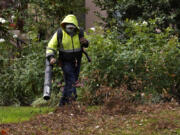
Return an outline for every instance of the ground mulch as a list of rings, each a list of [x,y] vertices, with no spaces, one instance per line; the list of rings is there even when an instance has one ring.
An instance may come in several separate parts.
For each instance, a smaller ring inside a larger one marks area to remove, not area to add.
[[[86,106],[76,103],[62,107],[56,108],[56,110],[47,114],[40,115],[36,116],[29,121],[20,123],[12,124],[14,123],[8,124],[0,124],[0,135],[58,135],[96,135],[101,134],[106,135],[120,133],[120,130],[127,126],[129,121],[131,128],[135,128],[141,124],[133,121],[136,121],[148,118],[152,118],[156,119],[156,117],[160,117],[160,115],[155,115],[160,113],[163,110],[171,110],[180,111],[179,104],[175,103],[165,103],[153,105],[138,105],[122,104],[113,105],[113,102],[116,103],[116,101],[112,101],[95,110],[88,110]],[[157,122],[146,124],[147,131],[151,132],[151,130],[155,130],[170,129],[180,128],[175,124],[167,121],[162,117]]]

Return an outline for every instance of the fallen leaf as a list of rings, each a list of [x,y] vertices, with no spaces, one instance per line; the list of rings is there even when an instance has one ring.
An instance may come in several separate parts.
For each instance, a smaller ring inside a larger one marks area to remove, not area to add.
[[[8,135],[6,131],[7,130],[2,129],[4,130],[1,130],[1,135]]]

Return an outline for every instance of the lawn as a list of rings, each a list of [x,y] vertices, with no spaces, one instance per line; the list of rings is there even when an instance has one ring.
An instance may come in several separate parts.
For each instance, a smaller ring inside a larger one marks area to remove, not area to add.
[[[16,123],[31,120],[29,119],[38,114],[40,114],[47,113],[53,111],[53,108],[45,107],[38,108],[32,107],[0,107],[0,124],[9,123]]]

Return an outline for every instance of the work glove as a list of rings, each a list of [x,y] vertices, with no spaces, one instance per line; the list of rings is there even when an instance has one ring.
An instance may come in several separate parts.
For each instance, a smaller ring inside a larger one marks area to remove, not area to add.
[[[56,60],[53,56],[50,60],[50,64],[52,65],[56,63]]]
[[[80,43],[82,46],[83,47],[88,47],[88,40],[83,37],[81,38],[80,39]]]

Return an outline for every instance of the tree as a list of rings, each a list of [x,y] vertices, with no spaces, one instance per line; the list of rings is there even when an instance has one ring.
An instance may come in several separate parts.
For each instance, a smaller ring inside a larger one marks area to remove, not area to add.
[[[38,32],[39,33],[50,33],[50,35],[60,26],[59,24],[65,15],[72,13],[78,16],[79,16],[86,11],[84,5],[84,0],[29,0],[29,4],[31,5],[30,11],[34,11],[29,13],[29,18],[30,16],[29,20],[27,20],[28,27],[30,28],[34,28],[32,21],[33,20],[35,19],[36,28],[35,28]],[[81,23],[82,25],[84,24],[82,23]],[[30,27],[31,26],[33,27]]]
[[[103,19],[105,19],[107,23],[108,22],[107,26],[109,27],[114,25],[121,26],[122,26],[122,21],[126,20],[127,18],[135,20],[141,19],[142,20],[147,20],[150,18],[159,18],[159,20],[158,24],[160,28],[164,28],[170,25],[171,25],[179,31],[180,31],[180,4],[178,0],[94,0],[94,3],[102,9],[107,11],[108,17]]]

